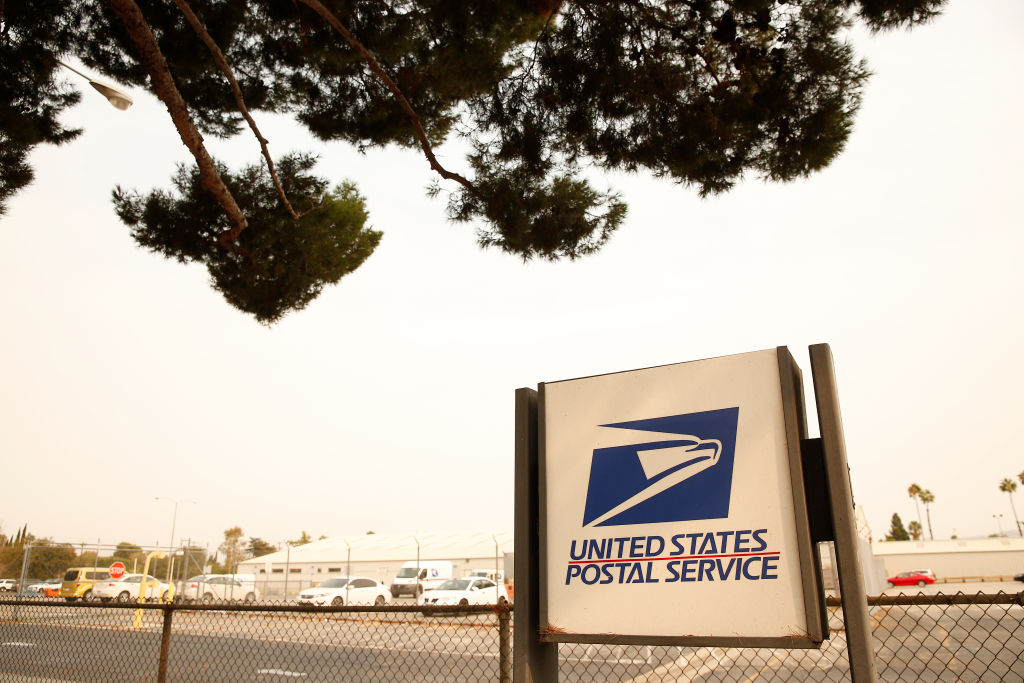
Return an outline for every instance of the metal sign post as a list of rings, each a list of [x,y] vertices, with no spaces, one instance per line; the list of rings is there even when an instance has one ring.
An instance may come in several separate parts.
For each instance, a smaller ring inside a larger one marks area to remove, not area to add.
[[[835,541],[851,674],[856,683],[876,681],[863,576],[857,556],[857,534],[831,355],[827,344],[809,347],[821,438],[808,439],[801,373],[786,348],[553,383],[516,391],[515,534],[516,621],[513,672],[517,683],[558,681],[558,642],[762,647],[815,648],[829,635],[817,543]],[[688,602],[684,613],[676,607],[682,595]]]
[[[846,628],[848,657],[850,663],[852,680],[856,683],[877,681],[877,673],[875,668],[863,575],[857,552],[857,538],[854,506],[847,462],[844,436],[831,351],[827,343],[809,346],[815,397],[824,458],[825,475],[830,502],[832,526],[834,533],[843,615]]]
[[[514,522],[515,554],[513,559],[515,582],[515,628],[513,634],[513,680],[519,683],[558,683],[558,646],[554,643],[545,643],[540,641],[539,598],[540,573],[539,568],[539,542],[543,521],[539,514],[540,493],[538,455],[538,396],[536,391],[523,387],[515,392],[515,501]]]

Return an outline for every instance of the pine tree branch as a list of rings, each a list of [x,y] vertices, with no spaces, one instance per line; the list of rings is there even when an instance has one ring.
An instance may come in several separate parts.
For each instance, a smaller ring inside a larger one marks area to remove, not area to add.
[[[233,227],[219,235],[218,242],[229,251],[240,251],[234,243],[240,234],[247,226],[247,220],[233,196],[224,183],[212,158],[205,148],[202,137],[188,112],[186,104],[175,84],[165,59],[153,34],[138,5],[132,0],[106,0],[116,13],[138,51],[140,60],[150,76],[154,90],[167,109],[184,144],[192,154],[199,168],[201,182],[204,188],[211,192],[226,213]]]
[[[520,74],[515,85],[515,92],[510,94],[510,99],[518,98],[522,94],[527,80],[531,75],[537,62],[541,43],[549,36],[551,27],[553,26],[558,11],[561,7],[562,2],[559,0],[557,6],[545,15],[545,22],[543,27],[537,37],[533,42],[530,62],[525,68],[521,69]]]
[[[233,93],[238,110],[242,114],[259,143],[273,182],[278,191],[282,203],[294,220],[319,207],[315,206],[308,209],[301,214],[297,214],[293,208],[277,175],[274,164],[267,145],[269,141],[260,132],[245,103],[243,95],[231,68],[218,45],[195,14],[186,0],[173,0],[194,31],[200,38],[206,46],[217,66],[228,81]]]
[[[333,13],[318,0],[298,0],[312,9],[330,24],[367,62],[371,70],[385,85],[391,92],[414,128],[418,140],[431,168],[443,178],[456,181],[476,195],[479,191],[468,179],[461,175],[447,170],[438,162],[417,114],[398,86],[385,71],[373,55],[342,23]]]
[[[624,3],[639,11],[653,24],[663,31],[671,32],[673,27],[670,23],[655,14],[651,7],[644,3],[636,0],[623,0]],[[699,56],[707,72],[717,85],[721,85],[722,81],[710,60],[703,50],[695,47],[694,54]],[[681,4],[699,13],[707,19],[711,19],[704,8],[688,0],[680,0],[680,2],[667,4]]]

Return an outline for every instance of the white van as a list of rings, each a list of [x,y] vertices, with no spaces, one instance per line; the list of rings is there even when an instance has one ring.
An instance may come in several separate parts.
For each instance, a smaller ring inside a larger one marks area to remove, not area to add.
[[[418,565],[416,561],[405,562],[391,583],[390,590],[392,596],[397,597],[404,594],[408,594],[418,598],[424,590],[436,588],[445,581],[453,578],[453,567],[451,561],[420,561]]]

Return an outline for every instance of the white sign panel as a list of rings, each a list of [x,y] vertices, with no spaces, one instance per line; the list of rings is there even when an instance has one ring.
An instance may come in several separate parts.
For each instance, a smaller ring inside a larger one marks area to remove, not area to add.
[[[573,634],[714,639],[820,639],[820,625],[809,624],[806,590],[809,540],[799,549],[796,514],[807,514],[794,506],[793,447],[787,436],[779,352],[772,350],[553,383],[542,384],[542,458],[545,498],[541,512],[545,525],[543,631],[569,641]]]

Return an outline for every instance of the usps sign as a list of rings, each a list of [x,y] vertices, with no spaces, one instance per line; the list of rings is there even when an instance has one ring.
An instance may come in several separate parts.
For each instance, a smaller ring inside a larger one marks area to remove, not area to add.
[[[541,623],[546,639],[588,642],[682,642],[813,647],[822,640],[820,584],[809,536],[799,462],[799,372],[785,348],[540,385],[543,538],[541,549]]]

